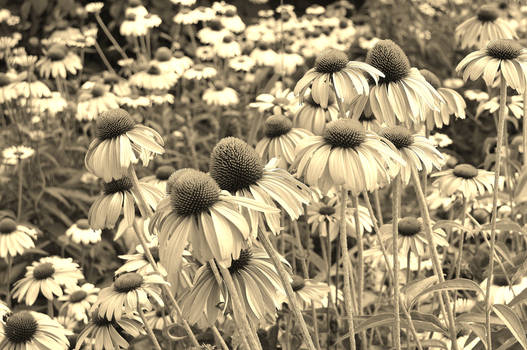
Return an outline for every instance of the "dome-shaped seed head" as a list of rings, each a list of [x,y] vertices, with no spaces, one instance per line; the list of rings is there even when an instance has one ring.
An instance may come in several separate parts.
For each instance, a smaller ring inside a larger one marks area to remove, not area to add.
[[[222,43],[230,43],[234,41],[234,37],[231,35],[229,34],[224,36],[222,41],[224,42]]]
[[[326,124],[323,134],[324,139],[333,147],[352,148],[357,147],[365,141],[366,135],[364,128],[359,122],[351,119],[339,119]]]
[[[128,112],[121,108],[117,108],[100,113],[96,121],[96,136],[101,140],[111,139],[122,135],[131,130],[135,127],[135,122]]]
[[[231,263],[231,266],[227,269],[229,270],[231,274],[235,274],[240,271],[245,269],[249,264],[253,256],[252,251],[249,249],[245,249],[241,250],[240,255],[238,259],[233,259]]]
[[[170,60],[172,57],[172,53],[170,49],[166,47],[161,47],[157,49],[155,53],[155,59],[161,62],[165,62]]]
[[[34,317],[27,311],[22,311],[15,313],[8,318],[5,324],[4,329],[5,335],[10,342],[16,344],[20,344],[25,343],[31,340],[36,332],[38,328],[38,324]]]
[[[69,300],[72,303],[77,303],[83,300],[88,296],[87,292],[81,289],[75,291],[70,295]]]
[[[499,17],[499,13],[497,8],[495,6],[489,5],[484,5],[479,8],[479,9],[477,13],[477,17],[479,21],[484,22],[493,22]]]
[[[319,214],[324,215],[330,216],[331,215],[335,214],[336,210],[335,207],[331,206],[321,206],[319,210]]]
[[[130,273],[125,273],[119,276],[114,282],[114,288],[116,292],[123,293],[127,293],[134,290],[138,289],[143,283],[144,279],[140,274],[133,272],[128,272]]]
[[[51,263],[47,262],[46,263],[42,263],[36,266],[33,271],[33,277],[37,280],[42,280],[46,279],[50,277],[54,274],[55,270],[55,269]]]
[[[163,165],[165,166],[161,166],[156,170],[155,175],[157,179],[162,181],[166,180],[170,179],[169,178],[176,170],[173,166],[167,165]]]
[[[186,216],[198,214],[209,209],[215,203],[219,200],[220,189],[217,183],[209,175],[194,169],[181,169],[174,173],[169,179],[167,185],[172,206],[175,212],[181,216]]]
[[[294,292],[298,291],[304,288],[305,284],[305,279],[297,275],[293,275],[292,278],[291,287]]]
[[[496,273],[493,277],[493,285],[502,287],[509,286],[509,281],[507,277],[503,271],[501,271]],[[510,279],[511,284],[514,285],[518,284],[521,278],[521,276],[516,276],[515,278],[515,274],[511,274]]]
[[[264,133],[266,137],[271,138],[278,137],[282,135],[287,134],[292,128],[292,124],[291,120],[283,115],[273,115],[268,118],[265,122],[264,127]]]
[[[55,44],[48,50],[46,55],[49,59],[53,61],[57,61],[61,60],[65,58],[67,53],[67,49],[64,45],[56,44]]]
[[[9,218],[4,218],[0,220],[0,234],[9,234],[15,231],[17,226],[16,222],[13,219]]]
[[[123,178],[118,179],[110,181],[111,182],[104,183],[104,191],[105,195],[111,195],[118,192],[123,192],[131,190],[133,186],[131,179],[127,177],[123,177]]]
[[[469,164],[460,164],[455,166],[453,170],[453,174],[458,177],[469,179],[476,177],[478,174],[478,169],[473,166]]]
[[[349,60],[348,56],[342,51],[335,49],[330,48],[326,49],[318,54],[315,61],[315,71],[322,73],[333,73],[338,72],[345,68]]]
[[[382,129],[379,133],[380,135],[388,140],[398,149],[404,148],[409,146],[413,144],[414,138],[410,130],[404,127],[400,126],[396,126],[392,127],[387,127]]]
[[[91,90],[91,93],[93,97],[100,97],[104,95],[106,91],[104,85],[100,84],[95,84]]]
[[[410,64],[406,55],[400,47],[391,40],[379,40],[374,47],[369,50],[366,59],[366,63],[367,63],[384,73],[385,77],[380,79],[380,83],[397,82],[409,75],[410,69]]]
[[[231,192],[235,192],[256,183],[262,176],[264,167],[260,158],[254,149],[242,140],[234,137],[228,137],[219,141],[211,153],[210,170],[210,174],[216,181],[221,189]]]
[[[404,217],[406,218],[401,218],[398,222],[398,233],[403,236],[413,236],[419,233],[422,229],[422,225],[420,221],[416,218],[414,217]]]
[[[104,81],[105,84],[111,84],[109,85],[117,84],[119,81],[119,77],[115,74],[109,74],[105,76],[103,81]]]
[[[161,71],[159,67],[157,65],[153,64],[151,65],[150,65],[147,71],[148,74],[151,75],[161,75]]]
[[[216,19],[212,20],[211,20],[208,25],[212,30],[216,31],[220,31],[223,27],[220,20]]]
[[[87,230],[91,228],[87,219],[80,219],[75,222],[77,223],[75,223],[78,228],[82,230]]]
[[[490,215],[488,211],[482,208],[477,208],[473,210],[472,215],[477,221],[480,224],[485,224],[487,221]]]
[[[494,58],[504,60],[512,60],[517,58],[521,53],[523,48],[517,41],[508,39],[497,39],[489,42],[486,49],[488,55]]]
[[[375,116],[372,112],[372,114],[365,114],[363,111],[359,117],[359,122],[367,122],[376,120]]]
[[[438,77],[432,72],[426,69],[421,69],[420,72],[421,74],[430,85],[436,89],[440,88],[441,87],[441,83]]]
[[[236,11],[234,9],[230,8],[225,12],[225,16],[228,17],[234,17],[236,15]]]
[[[100,316],[98,310],[94,310],[91,315],[91,322],[97,326],[98,327],[106,327],[110,325],[115,325],[115,322],[113,318],[109,320],[104,316]]]

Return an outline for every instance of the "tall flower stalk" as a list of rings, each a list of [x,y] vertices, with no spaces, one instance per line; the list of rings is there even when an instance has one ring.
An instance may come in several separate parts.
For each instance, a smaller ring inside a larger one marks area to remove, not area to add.
[[[401,195],[401,179],[400,175],[397,175],[394,180],[392,187],[392,223],[393,245],[393,262],[394,267],[393,272],[393,291],[394,313],[394,320],[393,337],[394,345],[397,350],[401,350],[400,327],[401,329],[400,318],[400,307],[399,270],[398,235],[399,230],[398,225],[398,220],[400,215]]]

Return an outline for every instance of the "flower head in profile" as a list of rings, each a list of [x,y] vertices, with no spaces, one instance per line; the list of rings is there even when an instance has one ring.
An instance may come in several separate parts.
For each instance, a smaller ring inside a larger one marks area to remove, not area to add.
[[[13,146],[7,148],[2,151],[2,164],[16,165],[19,161],[30,158],[34,155],[35,151],[31,148],[23,145]]]
[[[457,193],[462,194],[464,198],[471,200],[478,196],[484,195],[487,192],[492,192],[493,190],[495,173],[477,168],[469,164],[457,164],[454,168],[432,174],[432,177],[435,177],[434,186],[438,186],[444,196],[450,196]]]
[[[105,182],[109,182],[115,179],[119,179],[128,174],[129,168],[132,163],[136,162],[138,157],[147,165],[152,154],[160,154],[164,153],[164,143],[162,137],[154,130],[150,128],[136,123],[127,111],[121,109],[114,109],[101,113],[96,120],[96,139],[92,141],[85,157],[85,165],[88,170],[99,177],[104,179]]]
[[[167,70],[162,70],[157,63],[152,63],[144,70],[138,72],[134,74],[130,77],[130,84],[134,86],[148,90],[168,90],[174,85],[175,85],[178,79],[178,75],[175,71]]]
[[[292,278],[291,287],[302,310],[307,310],[311,305],[315,305],[315,307],[319,307],[323,306],[324,302],[323,302],[330,292],[330,288],[327,283],[317,281],[309,279],[305,279],[295,274]],[[284,302],[288,303],[288,299],[284,299]]]
[[[18,255],[21,255],[27,250],[35,247],[34,241],[37,236],[37,232],[35,229],[25,225],[17,223],[13,218],[7,216],[5,217],[0,217],[0,258],[14,257]]]
[[[91,228],[87,219],[79,219],[72,225],[66,230],[66,236],[70,238],[74,243],[79,244],[88,245],[97,243],[101,241],[101,234],[103,232],[99,229],[93,229]]]
[[[102,113],[114,109],[119,108],[119,101],[117,96],[110,91],[110,86],[103,84],[89,81],[84,83],[79,91],[76,119],[80,121],[89,121],[93,120]]]
[[[316,135],[322,135],[324,129],[326,124],[331,121],[337,120],[339,116],[338,106],[333,92],[330,93],[327,107],[323,107],[314,101],[311,92],[309,92],[309,96],[303,100],[303,105],[295,114],[293,120],[293,125],[299,128],[306,129]]]
[[[68,50],[66,46],[58,44],[55,44],[48,49],[45,56],[38,61],[36,65],[39,69],[40,75],[47,79],[48,77],[66,79],[68,73],[75,75],[78,71],[82,69],[82,63],[80,57],[72,51]]]
[[[175,168],[169,165],[164,165],[157,168],[154,175],[148,176],[141,179],[142,182],[153,185],[159,189],[162,193],[166,193],[166,186],[169,178],[176,170]]]
[[[288,88],[284,89],[282,87],[278,87],[269,93],[264,93],[260,94],[256,97],[256,101],[249,104],[249,107],[258,109],[259,113],[263,113],[267,111],[273,114],[286,114],[292,112],[295,99],[294,93]]]
[[[58,298],[63,303],[59,310],[59,314],[75,319],[77,321],[81,321],[88,324],[88,314],[92,306],[97,301],[97,294],[101,290],[90,283],[85,283],[81,286],[77,285],[66,287],[64,291],[64,295]]]
[[[238,94],[235,89],[227,86],[221,81],[217,81],[214,83],[214,87],[209,88],[204,91],[202,97],[205,102],[209,105],[216,106],[230,106],[235,105],[239,103],[239,99]]]

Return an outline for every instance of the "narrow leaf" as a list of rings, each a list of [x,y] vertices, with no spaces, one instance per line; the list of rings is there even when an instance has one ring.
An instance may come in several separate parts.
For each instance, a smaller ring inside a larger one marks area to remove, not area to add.
[[[523,327],[520,320],[511,308],[505,305],[496,304],[493,305],[493,309],[496,314],[505,324],[509,330],[520,344],[524,350],[527,350],[527,338]]]
[[[461,278],[459,279],[448,280],[432,286],[422,291],[422,292],[415,296],[415,299],[432,292],[444,291],[447,290],[456,290],[460,289],[471,290],[475,291],[483,295],[484,293],[478,284],[473,281],[468,279],[464,279]]]

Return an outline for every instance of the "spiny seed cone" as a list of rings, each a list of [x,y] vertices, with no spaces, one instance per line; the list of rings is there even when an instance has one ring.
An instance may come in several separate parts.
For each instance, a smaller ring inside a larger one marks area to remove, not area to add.
[[[294,275],[292,278],[291,287],[294,292],[301,290],[305,285],[305,280],[301,277],[297,275]]]
[[[151,75],[161,75],[161,71],[159,67],[157,65],[153,64],[154,65],[150,65],[147,71],[148,74]]]
[[[212,30],[216,31],[220,31],[223,27],[220,20],[214,19],[209,22],[209,26]]]
[[[123,177],[123,178],[110,181],[111,182],[104,183],[104,191],[105,195],[110,195],[118,192],[122,192],[129,191],[133,186],[131,179],[127,177]]]
[[[236,15],[236,11],[233,9],[229,9],[225,12],[225,16],[230,17],[234,17]]]
[[[347,54],[337,49],[328,48],[330,49],[326,49],[317,55],[315,62],[315,71],[322,73],[334,73],[339,71],[346,67],[346,66],[349,61]]]
[[[466,179],[470,179],[476,177],[478,174],[478,169],[473,166],[469,164],[459,164],[458,166],[457,164],[453,170],[453,174],[458,177],[461,177]]]
[[[177,51],[174,53],[174,57],[177,58],[182,58],[186,55],[181,51]]]
[[[105,84],[111,84],[109,85],[117,84],[119,81],[119,77],[117,75],[113,74],[109,74],[105,76],[103,81],[104,81]]]
[[[269,45],[268,44],[264,42],[260,42],[257,46],[259,50],[265,51],[269,49]]]
[[[48,50],[46,55],[49,59],[53,61],[57,61],[61,60],[65,58],[67,53],[67,48],[63,45],[55,44],[57,45],[54,45]]]
[[[48,262],[44,263],[42,263],[35,267],[33,271],[33,277],[37,280],[42,280],[46,279],[50,277],[54,274],[55,270],[52,264]]]
[[[96,136],[101,140],[111,139],[120,136],[133,129],[135,125],[135,122],[128,112],[121,108],[117,108],[100,113],[96,121]]]
[[[516,59],[521,53],[523,48],[517,41],[508,39],[497,39],[489,42],[486,49],[488,55],[494,58],[504,60],[509,60]]]
[[[422,227],[422,225],[420,221],[416,218],[412,217],[404,217],[406,218],[401,218],[398,222],[398,233],[403,236],[413,236],[417,234],[421,231]]]
[[[166,166],[161,166],[158,168],[157,169],[155,174],[157,179],[160,180],[168,180],[169,178],[176,170],[175,168],[169,165],[164,165]]]
[[[382,129],[379,133],[380,135],[388,140],[398,149],[402,148],[407,147],[413,144],[414,138],[411,132],[407,128],[400,126],[396,126],[392,127],[387,127]]]
[[[170,49],[166,47],[161,47],[157,49],[155,55],[155,59],[161,62],[165,62],[170,60],[172,56],[172,53]]]
[[[221,80],[218,80],[214,82],[214,85],[215,89],[219,91],[224,89],[226,88],[226,84]]]
[[[221,189],[231,192],[235,192],[256,183],[262,176],[264,167],[260,158],[254,149],[242,140],[234,137],[228,137],[219,141],[211,153],[210,168],[210,174],[216,181]]]
[[[140,274],[134,272],[131,272],[120,275],[114,282],[114,288],[117,292],[122,293],[127,293],[134,290],[138,289],[143,283],[144,279]]]
[[[231,35],[225,35],[223,39],[223,43],[230,43],[234,41],[234,37]]]
[[[472,214],[479,224],[485,224],[487,221],[489,217],[489,212],[486,210],[482,208],[477,208],[473,210]]]
[[[441,86],[440,80],[439,79],[434,73],[430,71],[425,69],[421,69],[420,72],[421,74],[429,84],[430,84],[436,89],[440,88]]]
[[[323,206],[319,209],[319,213],[322,215],[331,215],[335,214],[336,211],[334,207],[332,206]]]
[[[384,73],[385,77],[380,79],[380,83],[398,82],[400,80],[406,77],[410,71],[410,64],[406,55],[400,47],[391,40],[379,40],[374,47],[369,50],[366,59],[366,63],[367,63]]]
[[[87,230],[91,228],[89,224],[87,219],[80,219],[75,223],[78,228],[82,230]]]
[[[493,277],[493,285],[505,287],[505,286],[509,286],[509,281],[507,277],[503,271],[498,271]],[[516,276],[516,278],[514,278],[514,274],[509,274],[510,282],[514,285],[519,283],[521,277],[520,276]]]
[[[251,250],[249,249],[243,249],[245,250],[241,250],[240,255],[238,259],[233,259],[231,265],[228,269],[232,275],[246,268],[249,264],[251,260],[253,255]]]
[[[283,115],[273,115],[268,118],[265,122],[264,127],[264,133],[266,137],[271,138],[278,137],[289,132],[292,128],[292,124],[291,120]]]
[[[344,20],[341,20],[339,23],[339,28],[343,29],[348,27],[348,22]]]
[[[96,97],[100,97],[104,95],[106,91],[103,85],[101,84],[97,84],[92,88],[91,92],[92,96],[96,98]]]
[[[374,114],[373,113],[368,115],[364,113],[361,113],[360,118],[359,116],[359,121],[362,122],[367,122],[372,121],[376,119]]]
[[[11,80],[8,75],[4,73],[0,73],[0,87],[6,86],[11,83]]]
[[[36,332],[38,328],[38,324],[34,317],[27,311],[20,311],[10,316],[6,322],[4,328],[5,335],[11,343],[20,344],[25,343],[31,340]],[[20,347],[21,349],[26,347]]]
[[[333,147],[352,148],[358,147],[366,138],[366,134],[362,125],[357,121],[350,119],[339,119],[326,124],[323,134],[324,139]]]
[[[167,186],[172,206],[177,214],[183,216],[198,214],[209,209],[215,203],[219,200],[220,189],[217,183],[209,175],[194,169],[182,169],[173,174],[169,179]]]
[[[17,226],[16,222],[13,219],[9,218],[4,218],[0,220],[0,234],[9,234],[15,231]]]
[[[484,5],[479,8],[479,9],[477,13],[477,17],[479,21],[484,22],[493,22],[499,17],[499,13],[497,8],[495,6],[489,5]]]
[[[88,295],[86,291],[82,290],[77,290],[71,294],[69,298],[69,301],[72,303],[77,303],[85,299],[87,295]]]

